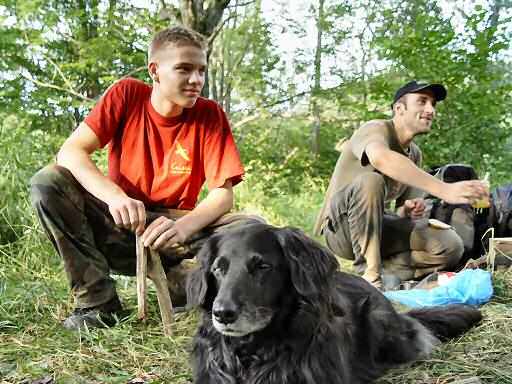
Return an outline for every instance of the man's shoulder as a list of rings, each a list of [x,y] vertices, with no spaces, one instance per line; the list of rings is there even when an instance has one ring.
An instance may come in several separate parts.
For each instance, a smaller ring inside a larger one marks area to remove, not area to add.
[[[365,140],[365,138],[370,137],[382,136],[383,138],[387,138],[389,135],[389,121],[381,119],[374,119],[376,120],[371,120],[364,123],[356,130],[354,132],[351,138],[352,142],[356,141]]]
[[[191,109],[191,110],[188,114],[189,116],[188,121],[191,121],[202,124],[208,129],[210,129],[213,127],[220,127],[224,125],[223,122],[226,120],[225,113],[220,105],[214,100],[209,99],[202,97],[197,99],[195,105]]]
[[[129,77],[125,77],[118,80],[111,85],[111,88],[118,88],[124,91],[129,92],[135,92],[137,93],[146,92],[151,90],[151,86],[141,80],[135,78]]]
[[[378,130],[380,129],[385,130],[390,126],[390,120],[380,119],[376,119],[365,122],[361,125],[359,129],[362,130],[369,130],[373,129]]]

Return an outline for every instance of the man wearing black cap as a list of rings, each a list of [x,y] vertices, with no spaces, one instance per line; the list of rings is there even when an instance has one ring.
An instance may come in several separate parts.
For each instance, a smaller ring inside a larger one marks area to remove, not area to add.
[[[415,136],[429,132],[435,115],[436,102],[446,99],[447,92],[443,85],[412,81],[399,88],[395,94],[392,105],[393,115],[391,120],[373,120],[363,124],[341,148],[341,153],[332,176],[323,207],[318,217],[315,233],[323,235],[329,248],[340,257],[352,260],[356,271],[377,288],[383,288],[383,275],[389,274],[402,280],[420,277],[437,270],[447,270],[456,266],[463,253],[463,242],[453,229],[436,227],[423,218],[425,211],[425,204],[422,197],[426,192],[452,204],[470,204],[481,198],[488,198],[489,191],[485,183],[478,180],[446,183],[421,170],[421,151],[413,141]],[[385,205],[396,200],[396,214],[384,213]]]

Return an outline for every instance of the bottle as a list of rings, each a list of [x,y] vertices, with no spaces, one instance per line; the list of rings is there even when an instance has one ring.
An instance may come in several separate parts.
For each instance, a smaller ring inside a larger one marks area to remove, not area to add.
[[[478,210],[479,210],[490,207],[490,203],[489,198],[482,198],[484,199],[479,199],[472,204],[472,207]],[[489,178],[489,174],[490,173],[486,172],[482,181],[486,184],[487,188],[491,187],[490,186]]]

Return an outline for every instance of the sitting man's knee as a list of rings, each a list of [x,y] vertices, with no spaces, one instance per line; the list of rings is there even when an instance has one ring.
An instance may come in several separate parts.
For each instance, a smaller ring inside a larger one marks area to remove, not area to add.
[[[55,194],[58,189],[62,189],[64,185],[69,184],[72,179],[72,175],[69,170],[61,166],[54,164],[46,166],[33,175],[29,182],[30,188],[30,198],[33,205],[35,206],[44,201],[47,201],[51,196]]]
[[[30,189],[38,188],[40,186],[50,186],[59,184],[62,180],[66,178],[65,173],[70,173],[67,169],[61,166],[55,164],[51,164],[44,167],[34,174],[30,180]]]
[[[461,259],[464,251],[464,244],[462,240],[458,234],[454,231],[450,231],[452,236],[446,236],[443,242],[444,250],[442,254],[444,255],[446,261],[445,262],[446,268],[455,268]]]

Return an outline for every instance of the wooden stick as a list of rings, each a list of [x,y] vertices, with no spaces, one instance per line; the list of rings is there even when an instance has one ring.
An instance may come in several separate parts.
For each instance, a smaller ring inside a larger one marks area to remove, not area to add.
[[[167,278],[161,262],[160,256],[157,251],[149,250],[151,262],[149,268],[149,274],[152,279],[156,289],[158,302],[162,319],[163,327],[165,336],[172,336],[173,308],[168,286],[167,282]]]
[[[144,322],[147,318],[147,294],[146,296],[147,286],[146,280],[147,274],[147,253],[145,248],[141,237],[137,235],[136,238],[136,272],[137,292],[138,314],[138,318]]]

